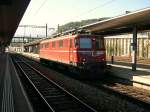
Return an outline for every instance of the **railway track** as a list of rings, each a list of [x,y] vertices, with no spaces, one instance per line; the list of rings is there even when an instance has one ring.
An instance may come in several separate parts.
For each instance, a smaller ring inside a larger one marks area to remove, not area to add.
[[[82,81],[80,82],[85,83],[89,85],[97,88],[103,91],[105,91],[116,96],[118,96],[124,99],[133,103],[134,104],[140,105],[138,106],[141,107],[148,109],[149,111],[150,109],[150,94],[149,92],[145,92],[144,89],[139,90],[138,88],[128,85],[129,83],[133,83],[134,82],[127,81],[122,79],[122,80],[114,78],[113,79],[111,78],[107,78],[107,80],[101,81],[97,80],[99,81]],[[25,59],[26,61],[29,59]]]
[[[150,91],[144,89],[136,88],[138,87],[133,87],[132,84],[133,82],[131,81],[123,80],[123,79],[110,76],[107,80],[101,81],[84,81],[84,83],[89,84],[87,85],[93,86],[100,89],[115,95],[116,96],[120,96],[122,98],[132,102],[133,103],[143,107],[144,108],[150,109]],[[138,83],[139,82],[134,82],[134,83]]]
[[[31,98],[32,103],[35,108],[36,112],[45,112],[43,111],[50,112],[97,112],[97,111],[79,99],[73,95],[68,92],[68,91],[61,87],[57,84],[51,80],[48,79],[38,71],[30,65],[24,61],[17,57],[13,56],[12,57],[13,61],[17,67],[17,71],[21,71],[19,73],[23,74],[19,77],[23,78],[24,82],[26,86],[25,88],[28,89],[27,92]]]

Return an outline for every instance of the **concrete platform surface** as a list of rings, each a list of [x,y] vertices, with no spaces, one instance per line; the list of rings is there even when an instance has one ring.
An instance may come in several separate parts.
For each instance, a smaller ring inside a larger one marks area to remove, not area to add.
[[[15,69],[11,59],[8,53],[2,54],[1,52],[0,57],[0,111],[3,112],[33,112],[33,110],[29,101],[24,90],[17,73]]]
[[[40,59],[39,54],[37,54],[31,53],[23,52],[21,54],[32,59],[36,61],[40,61]]]
[[[143,65],[143,68],[139,68],[138,66],[136,71],[132,71],[132,70],[131,66],[127,66],[125,63],[125,65],[122,63],[118,63],[120,64],[109,64],[112,66],[111,69],[112,74],[115,76],[129,80],[135,82],[141,83],[142,84],[133,83],[133,87],[134,86],[150,90],[150,69],[147,69],[150,68],[150,66],[148,67],[148,64],[145,69]]]

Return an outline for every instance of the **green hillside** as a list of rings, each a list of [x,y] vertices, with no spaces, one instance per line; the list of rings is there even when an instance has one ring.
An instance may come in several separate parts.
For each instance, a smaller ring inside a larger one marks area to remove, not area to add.
[[[96,22],[101,21],[105,19],[108,19],[108,17],[104,17],[106,18],[95,19],[91,19],[85,20],[74,22],[70,22],[64,25],[59,26],[59,29],[58,27],[59,31],[57,30],[57,32],[63,32],[69,30],[77,28],[82,26]]]

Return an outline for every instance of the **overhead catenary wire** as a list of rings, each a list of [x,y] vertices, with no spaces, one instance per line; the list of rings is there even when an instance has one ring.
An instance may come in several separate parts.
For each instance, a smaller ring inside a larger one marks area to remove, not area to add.
[[[97,6],[86,11],[72,18],[77,18],[89,13],[99,8],[99,7],[103,7],[110,4],[115,1],[117,0],[110,0],[106,2]]]
[[[42,4],[40,6],[36,11],[34,15],[38,14],[38,13],[43,6],[44,6],[47,1],[48,0],[44,0]]]
[[[110,4],[115,1],[117,0],[110,0],[106,2],[97,6],[86,11],[72,18],[77,18],[89,13],[99,8],[99,7],[103,7]],[[47,1],[48,0],[44,0],[41,4],[40,6],[35,12],[34,16],[38,14],[41,9],[45,4]]]

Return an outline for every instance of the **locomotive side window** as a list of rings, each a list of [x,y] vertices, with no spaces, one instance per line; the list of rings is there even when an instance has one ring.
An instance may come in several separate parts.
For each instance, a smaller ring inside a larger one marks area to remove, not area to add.
[[[44,48],[44,44],[41,44],[41,48]]]
[[[52,43],[52,48],[55,48],[56,46],[56,42],[54,40]]]
[[[92,48],[92,42],[90,38],[80,38],[80,48]]]
[[[96,44],[95,42],[96,46],[95,44],[96,48],[96,49],[100,49],[104,47],[103,44],[103,39],[96,39]]]
[[[43,44],[41,44],[40,46],[41,50],[43,48]]]
[[[45,43],[45,48],[49,48],[49,43]]]
[[[70,48],[72,48],[72,39],[70,39]]]
[[[59,48],[62,48],[63,46],[63,40],[60,40],[59,43]]]

